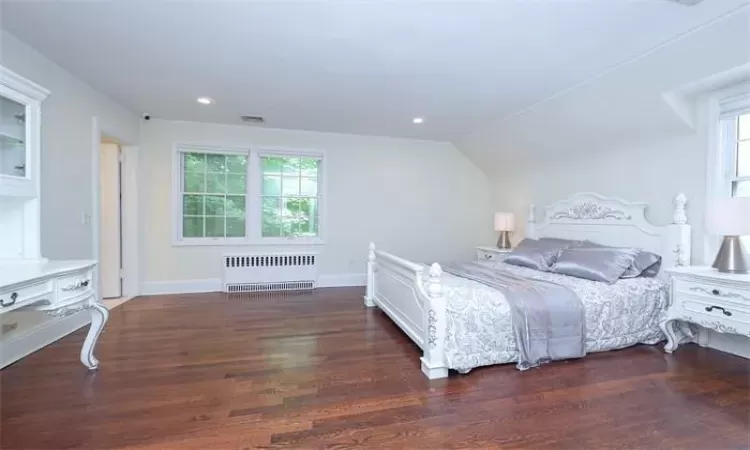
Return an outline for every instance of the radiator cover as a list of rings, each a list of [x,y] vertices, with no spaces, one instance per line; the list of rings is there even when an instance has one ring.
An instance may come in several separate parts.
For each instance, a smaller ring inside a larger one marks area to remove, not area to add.
[[[223,283],[225,293],[253,292],[288,291],[315,289],[317,282],[317,252],[264,252],[262,253],[229,254],[223,255]]]

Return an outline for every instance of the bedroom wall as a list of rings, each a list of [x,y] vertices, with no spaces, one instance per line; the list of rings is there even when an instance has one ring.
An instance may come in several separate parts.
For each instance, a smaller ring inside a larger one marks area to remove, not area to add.
[[[134,143],[139,141],[139,118],[107,98],[26,44],[0,29],[0,64],[50,90],[51,94],[42,105],[41,188],[42,192],[41,213],[41,247],[44,256],[53,259],[93,258],[91,220],[83,221],[84,216],[90,219],[92,212],[92,117],[96,116],[122,138]],[[20,312],[2,315],[3,332],[1,339],[0,366],[14,354],[30,351],[55,340],[88,322],[87,314],[80,314],[64,319],[50,319],[42,313]]]
[[[213,124],[152,120],[142,125],[140,167],[141,243],[143,292],[163,292],[171,290],[216,290],[221,276],[220,256],[224,253],[270,249],[266,247],[201,246],[197,247],[172,247],[171,178],[173,144],[184,143],[239,147],[254,146],[323,149],[326,153],[325,163],[327,190],[325,245],[308,247],[320,251],[320,281],[322,285],[363,284],[368,241],[375,241],[380,248],[417,261],[429,262],[458,258],[472,258],[474,246],[493,242],[489,188],[486,175],[449,143]]]
[[[711,241],[704,229],[708,152],[714,138],[717,117],[712,115],[707,98],[699,96],[688,104],[687,112],[673,109],[666,94],[717,74],[727,73],[750,62],[750,8],[746,8],[664,45],[626,64],[617,67],[599,77],[543,102],[515,117],[497,121],[476,131],[457,146],[482,167],[489,168],[494,209],[515,211],[522,218],[526,218],[529,202],[541,206],[567,197],[576,192],[588,191],[648,203],[647,217],[658,226],[670,223],[672,212],[672,197],[682,191],[688,196],[688,218],[693,228],[692,264],[706,264],[714,254],[705,248]],[[750,339],[735,336],[728,341],[714,336],[709,338],[720,348],[749,357]],[[523,237],[524,220],[520,220],[516,241]]]

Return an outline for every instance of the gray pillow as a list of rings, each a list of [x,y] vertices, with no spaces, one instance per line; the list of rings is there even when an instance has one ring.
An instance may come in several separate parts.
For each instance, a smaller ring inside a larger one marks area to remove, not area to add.
[[[650,277],[655,277],[659,273],[662,261],[662,257],[656,254],[647,251],[639,250],[638,254],[629,268],[624,273],[620,278]]]
[[[654,277],[658,275],[661,265],[662,257],[653,253],[638,249],[638,253],[630,267],[629,266],[620,278],[650,277]],[[595,243],[591,241],[583,241],[580,246],[615,248]]]
[[[526,267],[542,271],[547,271],[554,262],[556,256],[559,251],[572,245],[574,241],[561,242],[552,239],[542,240],[527,239],[520,242],[510,254],[505,258],[503,262],[509,264]]]
[[[551,268],[550,272],[611,284],[615,283],[631,265],[640,251],[632,248],[620,248],[584,245],[563,249],[558,253],[555,263]]]

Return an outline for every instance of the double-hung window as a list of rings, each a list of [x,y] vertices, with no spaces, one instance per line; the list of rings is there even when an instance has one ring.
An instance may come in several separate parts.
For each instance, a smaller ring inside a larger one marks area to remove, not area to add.
[[[174,203],[175,207],[174,230],[174,244],[179,245],[227,245],[309,243],[321,243],[323,154],[317,151],[303,152],[245,149],[231,149],[177,145],[174,157]]]
[[[722,195],[737,197],[750,197],[750,93],[721,103],[721,151],[726,176],[722,188]],[[746,248],[750,248],[750,235],[743,238]]]

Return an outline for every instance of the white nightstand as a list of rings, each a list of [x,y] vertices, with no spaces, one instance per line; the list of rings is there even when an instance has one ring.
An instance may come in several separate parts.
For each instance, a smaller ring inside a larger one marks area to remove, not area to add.
[[[674,320],[681,320],[697,324],[721,333],[729,333],[750,336],[750,275],[723,274],[710,267],[694,266],[666,270],[671,278],[671,299],[666,318],[660,325],[669,340],[664,350],[670,353],[676,349],[678,345],[673,327]]]
[[[476,246],[477,259],[479,262],[483,261],[502,262],[508,254],[512,253],[512,249],[501,249],[496,247],[486,246]]]

